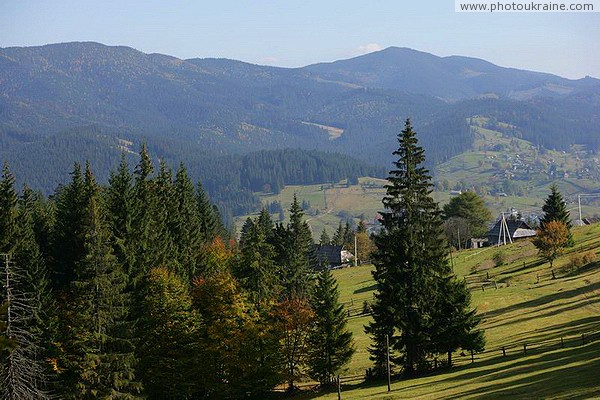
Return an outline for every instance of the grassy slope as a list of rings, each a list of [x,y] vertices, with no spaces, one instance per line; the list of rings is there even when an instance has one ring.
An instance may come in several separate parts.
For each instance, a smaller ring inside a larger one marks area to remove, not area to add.
[[[600,396],[600,342],[579,346],[581,332],[600,331],[600,263],[593,264],[574,275],[562,270],[570,258],[568,253],[554,263],[558,279],[551,279],[548,264],[538,264],[533,246],[528,241],[502,247],[508,261],[505,265],[486,270],[498,284],[498,289],[473,290],[473,302],[482,316],[487,340],[486,353],[477,356],[475,364],[470,364],[468,357],[454,356],[459,366],[451,371],[411,380],[401,380],[393,383],[393,392],[389,396],[384,385],[366,386],[345,386],[343,399],[378,398],[445,398],[550,397],[563,398]],[[335,271],[341,293],[341,300],[350,307],[372,297],[373,284],[370,265]],[[362,374],[370,365],[367,351],[369,340],[362,328],[369,320],[368,316],[349,318],[349,326],[355,336],[357,351],[345,375]],[[469,250],[454,254],[456,273],[461,277],[491,265],[491,258],[498,248],[489,248],[482,250]],[[600,256],[600,225],[575,229],[577,243],[572,252],[592,249]],[[548,341],[544,346],[554,346],[555,350],[542,352],[537,342]],[[566,337],[567,349],[557,349],[561,335]],[[522,356],[522,343],[528,343],[528,356]],[[500,349],[503,345],[507,347],[508,357],[502,358]],[[332,394],[315,397],[337,398]]]

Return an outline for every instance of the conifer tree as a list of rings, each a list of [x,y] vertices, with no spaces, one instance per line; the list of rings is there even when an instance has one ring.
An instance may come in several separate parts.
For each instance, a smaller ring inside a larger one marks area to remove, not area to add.
[[[8,165],[4,163],[0,189],[0,260],[2,273],[0,277],[2,291],[0,297],[6,307],[6,319],[4,325],[5,344],[12,348],[10,352],[0,354],[0,391],[2,398],[13,400],[35,398],[45,399],[49,397],[46,391],[46,375],[41,346],[45,321],[44,307],[50,304],[41,302],[48,295],[45,269],[33,231],[29,196],[27,207],[17,207],[18,201],[17,193],[14,187],[15,178],[10,171]]]
[[[574,244],[573,236],[571,230],[572,225],[570,220],[570,216],[567,210],[566,204],[556,184],[552,184],[550,188],[551,192],[548,196],[542,209],[545,215],[540,220],[540,228],[543,230],[548,223],[552,221],[556,221],[560,222],[566,226],[568,230],[568,239],[567,246],[573,246]]]
[[[176,174],[174,185],[176,208],[175,214],[172,218],[172,235],[177,248],[178,264],[181,265],[185,276],[192,278],[196,276],[199,259],[199,250],[202,239],[195,195],[195,189],[193,184],[189,178],[187,171],[183,164],[180,164]]]
[[[345,237],[344,228],[341,222],[341,220],[337,229],[334,235],[332,240],[332,244],[339,246],[345,245],[344,244],[344,239]]]
[[[325,228],[324,227],[320,237],[319,242],[320,245],[329,245],[331,242],[331,240]]]
[[[452,297],[443,291],[449,287],[443,283],[447,280],[454,280],[446,256],[446,246],[443,236],[441,212],[431,196],[431,179],[423,165],[425,158],[423,149],[418,146],[416,135],[412,128],[410,120],[406,120],[405,128],[399,135],[399,148],[393,154],[399,158],[394,163],[395,169],[390,172],[383,202],[386,211],[381,213],[383,229],[375,238],[377,249],[374,255],[376,269],[373,273],[377,286],[373,307],[373,321],[365,328],[374,341],[369,351],[376,368],[375,372],[381,374],[385,365],[386,335],[394,352],[393,357],[394,363],[400,363],[407,375],[421,368],[426,368],[427,356],[435,352],[433,338],[438,337],[435,321],[441,297],[447,296],[446,301]],[[468,305],[461,304],[462,310],[468,310]]]
[[[218,236],[224,236],[223,234],[225,230],[220,220],[220,215],[207,196],[200,182],[198,182],[196,198],[200,223],[200,230],[203,242],[208,243]]]
[[[153,265],[169,265],[177,273],[185,279],[190,279],[183,270],[183,266],[179,263],[180,259],[178,255],[177,246],[174,239],[174,233],[177,229],[177,201],[171,168],[161,159],[158,173],[154,180],[155,200],[154,206],[152,211],[153,222],[152,239],[154,254]]]
[[[249,223],[245,224],[246,229],[241,239],[240,251],[241,255],[236,270],[236,276],[239,280],[244,288],[248,291],[253,302],[260,307],[261,304],[274,298],[278,291],[278,269],[275,264],[275,250],[272,244],[268,242],[259,219],[249,219]]]
[[[50,266],[52,273],[52,279],[59,291],[63,290],[68,287],[73,277],[76,262],[81,259],[84,253],[84,247],[82,233],[82,222],[84,218],[85,203],[84,196],[84,181],[80,163],[75,163],[71,176],[71,182],[66,186],[59,188],[57,195],[56,214],[55,224],[52,233],[52,261]]]
[[[154,183],[152,179],[152,175],[154,170],[148,151],[147,146],[143,144],[139,153],[140,159],[134,170],[133,205],[132,234],[131,247],[135,252],[133,264],[127,272],[130,279],[130,285],[137,290],[140,286],[147,271],[151,269],[156,263],[157,258],[153,241],[157,235],[153,218],[155,202]],[[138,298],[135,304],[139,304]]]
[[[264,236],[266,240],[270,242],[272,240],[273,236],[274,223],[267,209],[263,208],[260,213],[258,220],[258,225]]]
[[[132,231],[134,207],[133,180],[124,154],[122,154],[120,163],[116,171],[111,172],[109,180],[109,184],[106,190],[106,198],[107,210],[110,216],[110,224],[112,231],[114,253],[117,258],[118,262],[127,274],[134,268],[135,256],[135,251],[132,247]]]
[[[71,301],[69,305],[69,319],[68,323],[69,339],[67,343],[69,366],[73,385],[66,395],[78,398],[134,398],[141,390],[141,386],[134,378],[136,362],[133,344],[130,337],[132,330],[128,320],[128,302],[125,294],[126,278],[112,251],[109,223],[106,216],[97,184],[87,163],[85,172],[84,191],[84,218],[81,233],[84,245],[84,255],[75,263],[74,278],[71,284]]]
[[[334,378],[350,360],[355,350],[353,343],[352,334],[347,327],[346,314],[343,305],[339,304],[339,295],[338,286],[330,270],[325,269],[319,273],[311,305],[315,315],[313,329],[309,337],[309,356],[307,362],[310,376],[322,384],[330,384]]]
[[[314,250],[314,244],[309,226],[303,218],[303,212],[295,195],[290,208],[290,221],[286,228],[279,224],[275,230],[275,237],[277,256],[277,264],[281,265],[284,291],[284,296],[289,299],[302,298],[307,298],[310,294],[313,283],[313,272],[311,267],[316,265]]]

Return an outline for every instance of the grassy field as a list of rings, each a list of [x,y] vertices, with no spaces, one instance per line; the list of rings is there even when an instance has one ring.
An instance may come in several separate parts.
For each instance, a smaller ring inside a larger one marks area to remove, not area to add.
[[[457,275],[473,282],[473,304],[483,318],[482,326],[486,332],[487,347],[484,353],[475,356],[475,363],[471,364],[469,356],[454,355],[458,366],[449,371],[409,380],[394,380],[390,394],[384,384],[370,385],[355,383],[344,385],[343,399],[377,398],[382,399],[417,398],[588,398],[600,395],[600,340],[582,345],[581,333],[600,332],[600,263],[596,262],[574,272],[566,268],[571,254],[592,251],[600,256],[600,225],[574,229],[576,245],[554,263],[555,279],[553,279],[548,264],[539,262],[533,245],[526,241],[506,246],[464,251],[452,254]],[[374,285],[371,275],[372,266],[360,266],[334,271],[340,287],[341,299],[349,309],[371,299]],[[349,317],[349,327],[354,334],[357,351],[345,375],[363,374],[370,365],[368,354],[369,338],[364,334],[363,327],[370,320],[367,315]],[[497,267],[493,266],[492,257],[497,250],[503,252],[506,263]],[[297,398],[338,398],[333,394],[303,394]],[[484,289],[478,282],[479,278],[486,279]],[[559,348],[561,336],[566,348]],[[527,354],[523,354],[523,344],[527,344]],[[507,357],[502,356],[501,347],[507,351]]]
[[[306,201],[310,203],[310,209],[306,213],[306,218],[312,230],[314,239],[318,239],[323,229],[327,230],[331,237],[341,222],[345,223],[348,218],[352,218],[356,223],[362,218],[372,222],[382,208],[381,200],[385,194],[383,187],[385,181],[380,179],[365,177],[359,179],[359,185],[347,186],[343,181],[333,186],[329,184],[287,186],[277,195],[271,195],[259,194],[263,205],[279,200],[285,210],[286,222],[289,216],[287,211],[295,193],[300,202]],[[549,187],[538,193],[539,197],[513,196],[502,197],[492,196],[483,196],[484,201],[494,217],[498,216],[502,212],[515,208],[525,213],[536,212],[539,216],[545,198],[549,192]],[[432,196],[442,205],[448,203],[451,197],[448,192],[435,191]],[[592,206],[582,206],[584,217],[600,213],[600,207]],[[236,217],[236,228],[238,233],[247,217],[255,217],[259,213]],[[568,205],[574,219],[578,218],[576,204],[572,203]],[[278,215],[274,214],[273,218],[277,221]]]

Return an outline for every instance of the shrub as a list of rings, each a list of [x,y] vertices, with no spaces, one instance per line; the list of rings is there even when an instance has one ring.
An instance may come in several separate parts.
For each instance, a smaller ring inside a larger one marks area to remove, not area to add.
[[[506,257],[504,252],[502,251],[497,251],[493,256],[492,260],[493,260],[495,267],[498,267],[505,264],[506,260]]]

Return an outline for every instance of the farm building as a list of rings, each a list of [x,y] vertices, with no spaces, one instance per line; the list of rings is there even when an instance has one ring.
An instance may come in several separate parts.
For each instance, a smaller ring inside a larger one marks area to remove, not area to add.
[[[345,250],[344,250],[342,246],[330,245],[315,245],[315,255],[319,266],[325,266],[329,268],[337,268],[350,263],[353,258],[353,254]]]
[[[500,219],[488,233],[487,235],[488,245],[494,246],[500,244],[510,243],[512,241],[536,236],[536,231],[529,226],[525,221],[519,220],[516,221],[512,220],[506,220]],[[503,221],[506,227],[502,229]]]

